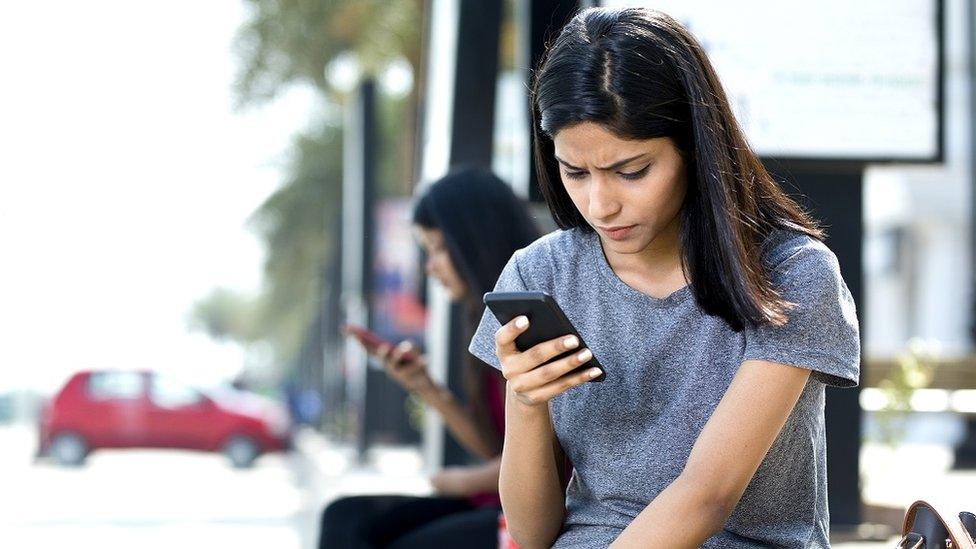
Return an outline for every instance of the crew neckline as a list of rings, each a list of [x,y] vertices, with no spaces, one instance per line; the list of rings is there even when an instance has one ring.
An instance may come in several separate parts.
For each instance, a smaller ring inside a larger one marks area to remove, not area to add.
[[[647,304],[654,307],[672,307],[680,304],[692,296],[691,284],[687,284],[663,298],[659,298],[649,295],[630,286],[619,277],[613,270],[606,257],[598,234],[594,231],[582,231],[597,265],[597,269],[600,274],[615,291],[629,297],[643,300]]]

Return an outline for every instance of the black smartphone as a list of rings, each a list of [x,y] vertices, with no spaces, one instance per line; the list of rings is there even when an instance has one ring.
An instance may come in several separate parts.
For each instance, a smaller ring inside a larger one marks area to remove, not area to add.
[[[584,348],[589,348],[578,332],[566,316],[553,297],[543,292],[526,291],[524,292],[489,292],[484,295],[484,303],[492,312],[500,324],[504,325],[521,315],[527,316],[530,323],[528,330],[517,337],[515,343],[517,348],[523,352],[541,343],[563,336],[576,335],[581,345],[554,358],[551,362],[572,354]],[[592,359],[573,370],[573,373],[594,367],[599,368],[602,373],[590,381],[597,382],[603,381],[606,376],[605,370],[594,355]]]

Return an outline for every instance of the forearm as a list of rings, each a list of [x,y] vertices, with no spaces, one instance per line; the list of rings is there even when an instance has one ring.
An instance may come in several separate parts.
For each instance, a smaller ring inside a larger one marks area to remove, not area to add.
[[[565,514],[565,505],[557,461],[552,443],[554,436],[547,406],[530,408],[517,401],[511,389],[507,388],[505,445],[502,452],[499,485],[500,494],[510,533],[522,549],[551,546],[559,534]]]
[[[500,455],[482,464],[474,466],[474,474],[472,478],[472,493],[495,492],[499,491],[499,479],[501,460]]]
[[[679,477],[653,500],[631,523],[611,545],[612,549],[623,549],[653,547],[696,548],[722,528],[731,510],[717,500],[709,498],[699,486],[685,478]]]
[[[441,415],[448,430],[461,446],[473,454],[488,461],[498,455],[498,448],[481,432],[471,414],[462,406],[448,389],[437,386],[431,386],[430,388],[416,393],[426,404],[433,408]]]

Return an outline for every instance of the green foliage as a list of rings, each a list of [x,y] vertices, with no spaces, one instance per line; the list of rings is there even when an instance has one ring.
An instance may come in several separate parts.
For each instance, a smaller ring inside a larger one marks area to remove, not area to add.
[[[242,63],[236,86],[239,104],[244,105],[270,100],[290,84],[301,83],[312,84],[329,96],[333,93],[325,77],[325,70],[331,61],[344,52],[354,52],[365,74],[375,76],[386,63],[398,57],[405,58],[417,74],[421,54],[422,0],[246,0],[251,16],[239,31],[234,48]]]
[[[339,215],[341,179],[341,128],[323,124],[317,131],[298,135],[292,144],[292,156],[287,167],[288,179],[250,217],[248,224],[266,244],[267,253],[264,268],[264,287],[261,297],[250,299],[225,289],[216,289],[210,295],[196,303],[191,315],[191,326],[203,330],[216,339],[230,338],[245,343],[264,339],[273,344],[277,363],[284,364],[295,358],[307,328],[319,308],[324,267],[337,247],[330,221]]]
[[[253,300],[219,288],[195,305],[190,323],[217,338],[230,338],[245,343],[261,340],[271,343],[278,368],[294,363],[310,325],[321,306],[326,271],[339,249],[333,221],[340,215],[342,176],[342,129],[323,120],[294,138],[282,186],[253,213],[248,224],[263,240],[267,251],[262,294]],[[310,84],[320,91],[324,105],[341,106],[345,98],[326,81],[326,67],[340,55],[355,57],[364,76],[375,78],[392,59],[407,60],[416,81],[420,66],[423,0],[245,0],[249,15],[235,37],[234,48],[240,64],[234,89],[239,109],[269,101],[292,85]],[[402,194],[411,188],[417,96],[415,89],[407,98],[378,97],[380,141],[391,149],[378,158],[377,173],[382,194]]]
[[[259,305],[255,300],[228,289],[222,288],[216,288],[209,295],[195,303],[190,316],[190,328],[204,331],[211,337],[218,340],[232,339],[244,342],[252,341],[258,337],[259,331],[256,326],[257,319],[260,315],[258,311]]]
[[[410,393],[404,403],[405,412],[408,417],[408,422],[411,427],[419,433],[424,433],[424,428],[425,416],[427,412],[427,405],[418,397],[414,394]]]
[[[341,165],[341,129],[326,124],[314,134],[300,135],[294,139],[287,181],[253,213],[249,223],[267,245],[265,268],[265,290],[261,329],[274,342],[280,359],[288,361],[297,353],[306,329],[319,308],[324,268],[338,244],[332,232],[332,221],[340,213]]]
[[[936,363],[936,353],[927,347],[922,340],[914,339],[909,342],[908,348],[896,359],[896,364],[887,377],[879,382],[879,386],[886,398],[886,404],[876,415],[882,442],[894,448],[903,439],[908,417],[911,412],[911,399],[915,390],[927,387],[931,383]]]

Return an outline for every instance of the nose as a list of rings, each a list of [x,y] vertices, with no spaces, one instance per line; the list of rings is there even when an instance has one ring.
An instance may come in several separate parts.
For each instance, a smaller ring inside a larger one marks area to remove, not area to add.
[[[603,221],[607,221],[619,212],[621,208],[621,204],[612,187],[613,183],[598,175],[594,175],[590,184],[588,210],[591,218]]]

